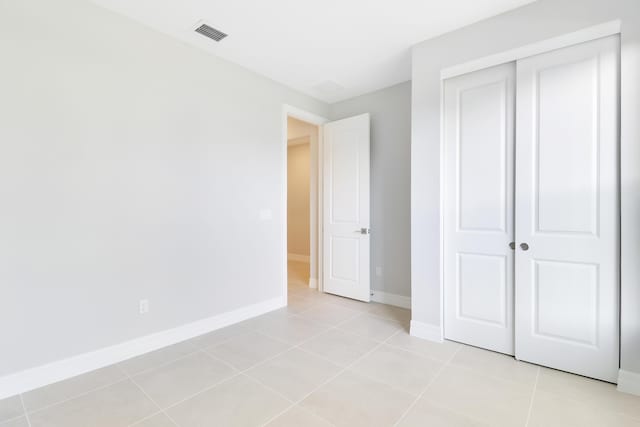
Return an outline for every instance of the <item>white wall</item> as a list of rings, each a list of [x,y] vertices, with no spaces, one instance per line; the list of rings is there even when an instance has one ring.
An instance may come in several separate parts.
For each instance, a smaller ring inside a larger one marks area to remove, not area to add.
[[[288,177],[287,203],[288,207],[287,217],[288,225],[287,237],[288,241],[288,253],[296,255],[310,256],[310,152],[309,137],[308,136],[290,140],[296,143],[288,146],[287,165]],[[306,142],[301,143],[301,139]]]
[[[407,297],[411,295],[410,260],[410,160],[411,128],[411,82],[406,82],[382,90],[331,105],[330,116],[332,121],[368,112],[371,116],[371,267],[372,289]],[[376,276],[376,267],[382,267],[382,276]]]
[[[283,104],[289,104],[326,117],[329,106],[82,0],[9,0],[0,2],[0,322],[0,376],[194,321],[283,295],[283,271],[282,174],[284,157],[281,130]],[[145,316],[138,315],[138,299],[149,298],[151,311]],[[272,209],[272,220],[259,221],[260,209]]]
[[[622,100],[622,140],[621,144],[622,192],[622,340],[621,365],[623,369],[640,373],[640,242],[640,120],[640,3],[636,0],[540,0],[532,4],[416,45],[413,50],[411,194],[412,224],[412,287],[413,321],[440,329],[440,268],[441,264],[440,237],[440,75],[441,69],[616,19],[622,21]]]

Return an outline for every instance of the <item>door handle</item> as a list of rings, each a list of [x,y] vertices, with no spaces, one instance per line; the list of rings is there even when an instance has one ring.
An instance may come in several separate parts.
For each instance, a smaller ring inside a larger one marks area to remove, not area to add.
[[[360,228],[359,230],[355,230],[356,233],[359,233],[365,235],[370,234],[370,229],[368,228]]]
[[[515,250],[515,242],[510,242],[509,245],[510,249]]]
[[[526,243],[522,243],[521,242],[520,247],[523,251],[527,251],[529,249],[529,245]]]

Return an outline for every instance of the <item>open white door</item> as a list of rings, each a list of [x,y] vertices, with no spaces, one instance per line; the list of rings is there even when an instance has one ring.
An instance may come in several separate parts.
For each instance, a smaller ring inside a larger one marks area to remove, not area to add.
[[[370,238],[369,234],[370,220],[370,123],[369,113],[324,124],[323,165],[323,288],[325,292],[368,302],[370,298]]]

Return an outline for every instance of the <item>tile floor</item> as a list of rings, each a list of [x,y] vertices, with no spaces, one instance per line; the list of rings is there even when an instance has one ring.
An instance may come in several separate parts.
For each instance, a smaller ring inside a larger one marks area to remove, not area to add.
[[[618,393],[612,385],[516,361],[510,357],[451,342],[439,344],[408,336],[409,311],[379,304],[366,304],[319,293],[307,288],[305,264],[291,263],[289,305],[284,309],[78,377],[0,401],[0,427],[134,427],[257,426],[327,427],[332,426],[574,426],[640,426],[640,397]]]

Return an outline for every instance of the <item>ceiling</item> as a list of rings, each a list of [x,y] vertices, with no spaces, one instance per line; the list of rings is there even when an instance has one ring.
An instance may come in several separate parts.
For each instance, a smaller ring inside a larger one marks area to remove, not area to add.
[[[151,27],[180,39],[318,99],[332,103],[409,80],[411,75],[410,46],[419,42],[529,3],[534,0],[245,0],[93,0],[98,4],[139,21]],[[230,35],[218,43],[192,31],[200,20]]]

